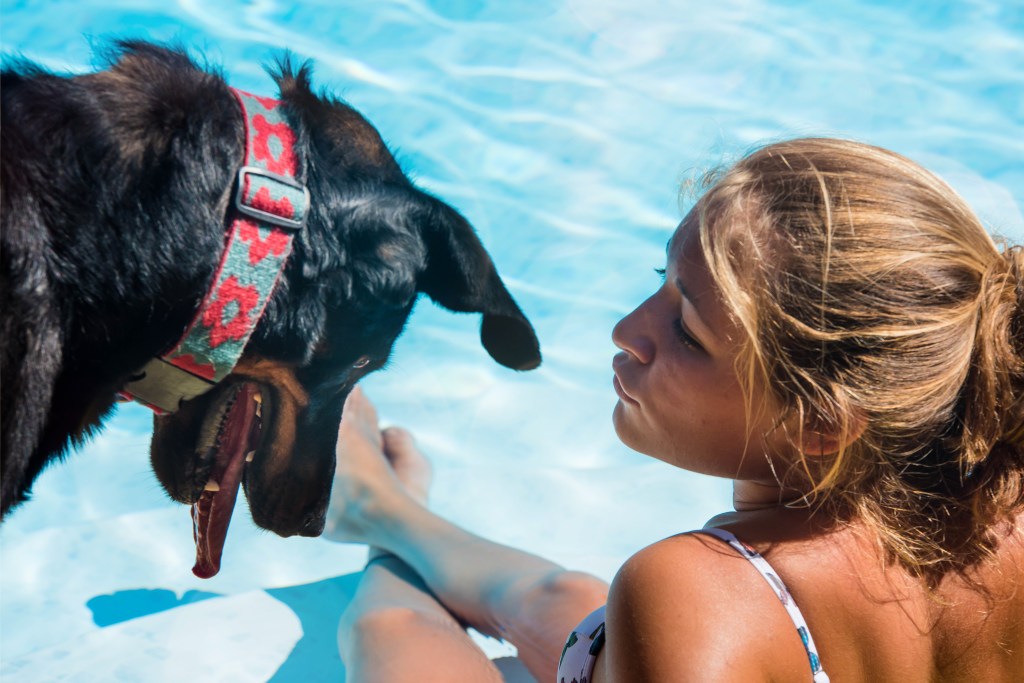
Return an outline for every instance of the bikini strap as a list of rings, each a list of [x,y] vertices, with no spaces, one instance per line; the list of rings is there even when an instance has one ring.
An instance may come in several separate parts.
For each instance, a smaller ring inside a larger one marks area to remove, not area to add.
[[[816,647],[804,617],[781,579],[770,565],[759,553],[742,542],[731,532],[718,528],[706,528],[692,533],[698,533],[713,536],[728,544],[743,557],[748,560],[769,585],[784,607],[794,624],[807,654],[811,668],[814,683],[829,683],[829,678],[822,668]]]

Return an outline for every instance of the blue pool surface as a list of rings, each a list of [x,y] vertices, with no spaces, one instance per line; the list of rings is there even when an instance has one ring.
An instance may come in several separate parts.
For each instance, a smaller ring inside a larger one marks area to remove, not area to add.
[[[475,226],[514,295],[538,330],[546,361],[539,371],[519,375],[493,364],[477,341],[478,320],[421,301],[388,369],[363,383],[386,421],[410,427],[436,464],[435,508],[474,531],[609,578],[628,554],[662,537],[697,526],[730,504],[729,484],[656,464],[619,445],[611,428],[611,327],[657,286],[666,240],[688,204],[680,183],[768,141],[800,135],[842,135],[892,148],[938,172],[966,197],[993,231],[1024,242],[1024,5],[1015,0],[956,2],[721,0],[714,3],[654,0],[578,0],[515,2],[465,0],[285,1],[1,0],[0,45],[7,56],[19,54],[62,72],[92,69],[95,48],[124,35],[180,42],[222,68],[233,85],[259,94],[275,94],[263,67],[286,49],[315,64],[315,82],[345,98],[375,123],[405,169],[423,186],[459,208]],[[149,413],[126,405],[91,444],[39,478],[34,499],[0,527],[0,681],[344,681],[334,639],[337,618],[357,583],[366,548],[316,539],[283,539],[255,529],[241,503],[229,534],[222,573],[207,582],[191,576],[193,552],[189,511],[168,501],[148,468]],[[503,658],[510,648],[479,638],[490,655]]]

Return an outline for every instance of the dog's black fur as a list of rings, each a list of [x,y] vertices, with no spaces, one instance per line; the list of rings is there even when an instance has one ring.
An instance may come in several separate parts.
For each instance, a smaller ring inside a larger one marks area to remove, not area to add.
[[[149,359],[174,347],[211,283],[223,246],[235,178],[243,159],[244,133],[240,110],[221,74],[207,66],[200,67],[183,50],[126,40],[112,47],[108,69],[80,76],[58,76],[24,61],[12,61],[3,68],[0,185],[2,231],[0,288],[0,359],[2,363],[2,513],[27,498],[31,483],[48,463],[95,431],[112,408],[118,388]],[[272,417],[243,481],[255,522],[282,535],[321,533],[333,473],[335,441],[344,399],[358,378],[383,365],[420,292],[453,311],[483,312],[482,343],[497,361],[520,370],[537,366],[541,356],[533,330],[502,284],[472,228],[454,209],[411,185],[372,126],[345,103],[311,91],[309,66],[294,68],[286,56],[273,71],[288,118],[298,136],[297,151],[312,201],[308,223],[296,238],[288,265],[236,371],[215,391],[184,403],[176,414],[157,418],[151,455],[157,476],[172,497],[188,504],[197,494],[196,438],[206,412],[240,381],[262,386]]]

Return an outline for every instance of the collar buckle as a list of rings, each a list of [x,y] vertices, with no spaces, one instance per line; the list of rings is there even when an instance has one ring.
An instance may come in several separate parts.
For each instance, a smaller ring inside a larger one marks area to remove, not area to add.
[[[310,194],[308,188],[293,178],[271,172],[259,167],[246,165],[240,168],[238,174],[236,195],[234,205],[239,213],[286,230],[297,231],[303,228],[307,220],[310,206]]]

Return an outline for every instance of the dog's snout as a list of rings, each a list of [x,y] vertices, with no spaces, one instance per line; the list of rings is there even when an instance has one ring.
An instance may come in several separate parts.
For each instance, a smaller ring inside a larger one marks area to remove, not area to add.
[[[326,516],[325,513],[315,513],[305,519],[299,531],[299,536],[313,537],[317,537],[321,535],[325,527]]]

